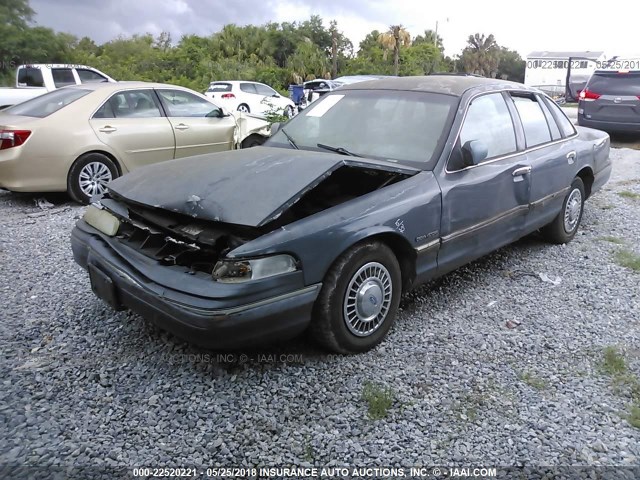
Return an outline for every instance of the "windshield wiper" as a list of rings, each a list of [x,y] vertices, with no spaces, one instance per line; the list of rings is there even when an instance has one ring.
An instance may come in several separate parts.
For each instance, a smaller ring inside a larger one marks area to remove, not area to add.
[[[280,131],[284,134],[288,141],[291,146],[295,149],[299,149],[299,148],[296,144],[292,138],[284,129],[285,128],[280,128],[279,131]]]
[[[349,151],[346,149],[342,147],[336,147],[318,143],[317,146],[319,148],[325,149],[330,151],[344,155],[352,156],[357,157],[361,157],[363,156]]]

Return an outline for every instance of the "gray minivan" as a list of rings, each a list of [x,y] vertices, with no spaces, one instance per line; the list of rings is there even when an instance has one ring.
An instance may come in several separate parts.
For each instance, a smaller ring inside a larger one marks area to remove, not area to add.
[[[640,133],[640,71],[595,71],[579,95],[578,118],[578,125],[599,129],[608,132]]]

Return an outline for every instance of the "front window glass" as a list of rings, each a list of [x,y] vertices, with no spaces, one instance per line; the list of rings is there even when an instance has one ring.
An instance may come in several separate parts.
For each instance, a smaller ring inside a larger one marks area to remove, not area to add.
[[[439,153],[449,128],[458,99],[452,96],[432,93],[384,90],[355,90],[337,94],[328,94],[288,122],[283,128],[300,149],[323,150],[318,144],[341,148],[360,156],[404,162],[420,162],[421,167]],[[288,144],[288,140],[282,131],[278,131],[268,143]]]
[[[514,127],[511,116],[502,94],[495,93],[480,96],[474,99],[468,109],[463,127],[460,134],[460,145],[464,145],[467,141],[480,140],[487,146],[488,152],[487,159],[516,152],[516,139]]]
[[[158,91],[166,109],[168,117],[205,117],[217,107],[208,101],[195,95],[185,91],[179,90],[164,89]]]

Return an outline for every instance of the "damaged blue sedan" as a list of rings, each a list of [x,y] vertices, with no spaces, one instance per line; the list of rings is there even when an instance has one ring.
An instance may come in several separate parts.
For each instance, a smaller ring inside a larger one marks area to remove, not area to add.
[[[402,293],[533,232],[556,244],[570,242],[580,225],[585,201],[607,182],[611,171],[609,135],[589,128],[575,127],[553,101],[539,91],[512,82],[468,76],[434,76],[394,78],[359,83],[331,92],[277,130],[264,146],[165,162],[138,169],[110,183],[107,194],[93,203],[71,233],[75,261],[88,270],[93,292],[117,310],[130,309],[183,339],[210,348],[234,348],[293,337],[306,330],[322,345],[335,352],[349,353],[370,350],[386,336],[394,321]]]

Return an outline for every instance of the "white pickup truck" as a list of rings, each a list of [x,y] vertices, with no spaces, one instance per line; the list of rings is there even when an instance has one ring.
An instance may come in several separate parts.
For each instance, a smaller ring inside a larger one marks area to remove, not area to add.
[[[86,83],[105,82],[116,82],[112,78],[100,71],[91,67],[80,65],[58,64],[33,64],[29,65],[20,65],[16,72],[16,87],[0,87],[0,109],[25,101],[64,86]]]

